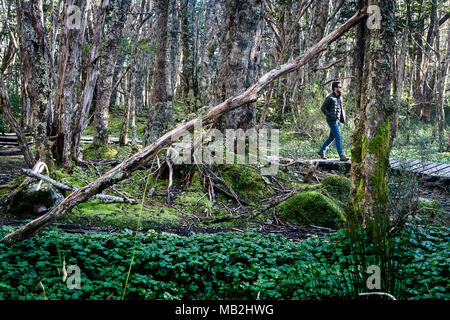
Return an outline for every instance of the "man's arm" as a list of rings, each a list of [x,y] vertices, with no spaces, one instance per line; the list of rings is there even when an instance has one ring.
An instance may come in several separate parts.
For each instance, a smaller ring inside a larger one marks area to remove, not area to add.
[[[321,108],[322,112],[328,117],[333,119],[336,120],[335,118],[336,118],[334,114],[333,114],[329,111],[329,107],[330,103],[332,103],[331,99],[328,97],[327,97],[324,102]]]

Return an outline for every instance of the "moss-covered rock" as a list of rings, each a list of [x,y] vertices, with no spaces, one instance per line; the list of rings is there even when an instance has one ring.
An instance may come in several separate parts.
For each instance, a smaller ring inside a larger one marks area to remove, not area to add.
[[[336,175],[332,175],[325,178],[322,182],[322,184],[330,195],[339,201],[346,202],[348,199],[350,191],[351,183],[349,179],[343,176]]]
[[[255,201],[274,194],[273,190],[258,171],[249,165],[241,164],[237,165],[233,164],[223,164],[219,166],[219,172],[221,176],[226,182],[230,184],[236,194],[241,198],[250,201]]]
[[[338,227],[345,219],[343,209],[334,201],[328,197],[316,191],[307,191],[299,193],[278,205],[280,216],[284,220],[302,225],[311,225],[311,224],[325,227],[334,228]]]
[[[43,183],[39,186],[39,183],[35,183],[25,187],[15,195],[6,209],[6,213],[15,216],[33,216],[42,214],[61,202],[64,198],[51,184]]]

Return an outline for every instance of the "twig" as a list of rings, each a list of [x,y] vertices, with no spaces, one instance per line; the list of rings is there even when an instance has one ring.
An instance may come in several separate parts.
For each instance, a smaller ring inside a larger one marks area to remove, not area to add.
[[[394,296],[388,293],[382,292],[369,292],[367,293],[359,293],[360,296],[371,295],[380,295],[387,296],[393,300],[397,300]]]
[[[262,213],[268,210],[269,209],[274,207],[280,203],[288,199],[293,196],[299,192],[301,192],[298,190],[293,190],[288,194],[282,197],[280,197],[274,201],[271,201],[271,203],[265,207],[259,210],[255,213],[247,218],[247,220],[253,219]]]

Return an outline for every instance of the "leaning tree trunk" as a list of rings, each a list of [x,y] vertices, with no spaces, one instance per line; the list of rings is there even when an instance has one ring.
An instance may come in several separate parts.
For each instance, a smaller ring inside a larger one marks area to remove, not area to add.
[[[394,6],[394,0],[370,0],[369,4],[378,6],[381,11],[381,28],[365,28],[366,36],[364,51],[364,60],[361,97],[359,108],[359,117],[356,124],[356,131],[353,136],[351,183],[351,194],[348,211],[350,221],[354,220],[355,216],[359,218],[363,226],[367,229],[373,240],[378,240],[389,231],[388,192],[388,183],[389,155],[391,147],[391,137],[390,122],[393,116],[392,100],[390,91],[392,82],[392,64],[391,59],[394,54]]]
[[[175,138],[187,131],[192,132],[199,122],[206,125],[215,123],[221,116],[243,105],[250,103],[255,102],[263,90],[272,82],[280,77],[298,69],[304,65],[319,53],[327,49],[330,44],[341,36],[359,21],[366,16],[366,8],[360,10],[346,22],[337,28],[318,43],[306,50],[304,54],[292,61],[278,67],[270,71],[261,77],[242,94],[230,98],[210,109],[208,113],[203,116],[182,124],[165,134],[150,145],[137,152],[121,163],[94,181],[72,193],[59,204],[50,211],[42,216],[32,221],[1,239],[0,243],[15,242],[20,240],[29,238],[40,231],[52,222],[65,216],[72,208],[112,185],[129,177],[132,172],[146,164],[153,157],[165,147],[169,146],[174,142]]]
[[[145,130],[144,145],[148,145],[159,137],[167,128],[170,120],[169,117],[170,113],[168,109],[169,106],[167,102],[167,81],[166,64],[167,44],[168,32],[167,34],[168,18],[168,12],[169,0],[157,0],[156,5],[157,22],[156,23],[156,42],[157,46],[151,92],[150,95],[150,103],[149,114]]]
[[[131,2],[131,0],[116,0],[114,4],[113,16],[109,25],[108,30],[102,50],[99,72],[96,110],[94,114],[94,136],[93,145],[102,145],[108,143],[108,130],[109,108],[113,83],[112,83],[116,58],[116,53],[118,45],[127,17]]]
[[[217,65],[217,70],[215,89],[215,99],[216,103],[222,101],[228,97],[240,94],[256,79],[259,66],[259,47],[261,38],[263,22],[263,0],[226,0],[225,5],[225,34],[220,46],[220,50]],[[255,126],[256,103],[251,103],[232,111],[219,120],[218,127],[221,131],[227,128],[238,128],[247,129]]]

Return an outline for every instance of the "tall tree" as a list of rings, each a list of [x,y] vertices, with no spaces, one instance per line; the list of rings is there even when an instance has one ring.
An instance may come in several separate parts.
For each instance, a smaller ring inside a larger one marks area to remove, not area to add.
[[[151,92],[150,95],[150,104],[149,113],[145,130],[144,139],[144,145],[148,145],[160,136],[167,128],[170,121],[170,116],[171,112],[167,109],[171,106],[167,102],[167,78],[166,66],[167,44],[168,34],[167,30],[168,22],[168,16],[169,0],[156,0],[156,13],[157,17],[156,28],[156,40],[157,48],[155,60]]]
[[[88,125],[89,114],[99,73],[98,68],[98,63],[100,55],[100,50],[104,34],[104,29],[106,17],[108,13],[110,5],[110,0],[102,0],[98,7],[97,19],[93,31],[92,41],[90,43],[90,48],[85,75],[83,92],[82,92],[80,104],[75,115],[75,120],[73,136],[73,155],[77,161],[81,160],[82,156],[80,148],[81,135]]]
[[[108,27],[108,31],[105,37],[105,42],[102,49],[101,60],[99,71],[97,98],[97,102],[94,117],[94,145],[100,145],[108,143],[108,130],[109,108],[112,91],[114,70],[116,59],[116,54],[118,45],[128,14],[131,2],[131,0],[116,0],[114,3],[114,7],[112,17]]]
[[[224,36],[220,46],[220,50],[217,65],[217,71],[215,87],[215,102],[222,101],[228,97],[238,95],[245,91],[253,82],[258,77],[259,57],[259,47],[261,39],[263,20],[263,0],[226,0],[225,5],[225,27]],[[238,128],[247,129],[255,126],[256,103],[251,103],[232,111],[221,118],[218,123],[218,128],[222,129],[229,128]]]
[[[87,20],[87,0],[68,0],[64,2],[62,22],[60,30],[60,37],[58,63],[58,81],[56,86],[55,107],[58,111],[58,124],[57,139],[58,163],[67,170],[70,170],[72,166],[72,146],[73,136],[72,127],[74,118],[75,104],[75,86],[78,81],[80,74],[80,66],[82,46],[86,28]]]
[[[201,59],[199,79],[199,83],[202,105],[209,105],[214,101],[213,92],[213,82],[216,68],[215,67],[215,62],[214,55],[221,39],[223,35],[224,14],[225,0],[205,0],[205,20],[203,34],[203,39],[201,49]]]
[[[388,186],[387,175],[389,167],[389,155],[391,147],[391,137],[390,122],[393,116],[393,104],[391,95],[392,75],[392,59],[394,55],[394,13],[395,0],[369,0],[366,4],[376,6],[379,10],[381,20],[379,26],[371,24],[365,24],[365,33],[363,74],[361,85],[360,103],[357,110],[359,114],[356,122],[356,130],[352,137],[351,197],[349,203],[349,222],[360,223],[367,229],[374,240],[379,239],[381,235],[389,230],[388,193]]]
[[[20,24],[21,28],[20,33],[20,43],[24,66],[23,70],[28,74],[24,77],[27,81],[27,88],[33,114],[33,122],[32,126],[35,143],[37,158],[48,165],[53,165],[53,159],[48,138],[50,131],[51,118],[52,114],[51,95],[52,86],[51,86],[53,66],[49,49],[46,38],[46,34],[44,25],[43,4],[42,0],[33,1],[25,0],[20,1],[18,18],[21,19]]]

